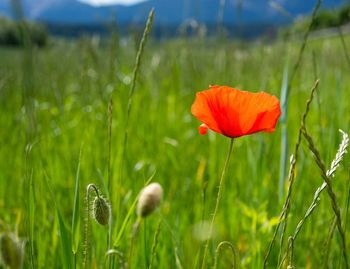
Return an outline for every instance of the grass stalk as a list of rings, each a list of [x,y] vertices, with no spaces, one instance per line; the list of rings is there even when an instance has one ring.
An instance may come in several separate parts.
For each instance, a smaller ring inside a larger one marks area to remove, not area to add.
[[[28,203],[29,221],[29,230],[30,250],[30,255],[31,267],[35,269],[35,247],[34,243],[35,233],[35,205],[36,207],[35,190],[33,176],[33,170],[31,170],[29,177],[29,199]]]
[[[144,219],[143,222],[144,223],[143,226],[143,250],[144,264],[145,262],[144,267],[147,268],[148,268],[149,263],[148,262],[148,257],[147,253],[148,255],[147,240],[147,225],[148,227],[147,219]]]
[[[322,268],[327,269],[328,267],[328,262],[330,250],[331,243],[334,233],[334,232],[336,225],[336,217],[333,217],[332,223],[329,229],[328,234],[326,240],[324,244],[324,249],[322,261]]]
[[[285,173],[285,168],[287,156],[287,130],[285,124],[287,118],[288,110],[288,99],[292,83],[293,83],[297,70],[299,69],[307,42],[309,34],[312,28],[318,11],[321,5],[322,0],[318,0],[313,10],[311,17],[311,21],[306,32],[305,32],[301,46],[299,50],[297,61],[295,63],[291,72],[291,74],[288,81],[288,75],[287,68],[285,68],[284,77],[284,81],[282,85],[281,97],[282,109],[282,115],[281,120],[282,124],[282,153],[280,163],[280,168],[279,191],[279,199],[281,199],[283,190]]]
[[[85,205],[86,211],[85,227],[84,234],[84,242],[83,259],[83,263],[82,268],[87,269],[85,268],[89,268],[88,263],[88,255],[90,240],[89,241],[90,231],[91,218],[90,216],[91,212],[90,203],[90,194],[93,190],[98,198],[99,197],[99,193],[97,188],[94,184],[90,184],[87,186],[86,193],[86,199],[85,197],[86,207]]]
[[[26,201],[27,201],[26,206],[28,214],[28,220],[29,218],[27,230],[28,228],[29,248],[29,256],[30,264],[31,268],[35,268],[34,245],[34,238],[35,204],[35,194],[33,178],[33,169],[29,169],[29,156],[31,152],[33,144],[28,144],[25,149],[25,177],[26,187],[30,189],[29,190]]]
[[[288,217],[290,206],[292,191],[295,175],[295,168],[298,157],[298,153],[301,142],[301,138],[302,128],[305,126],[306,122],[306,118],[309,112],[310,108],[310,106],[314,98],[314,96],[318,88],[319,82],[319,80],[316,80],[311,90],[310,96],[306,103],[306,107],[304,112],[302,116],[301,125],[299,129],[297,141],[295,148],[294,155],[294,160],[291,165],[290,184],[288,188],[287,197],[286,201],[288,201],[286,204],[285,214],[284,219],[282,226],[281,238],[280,243],[280,253],[279,257],[281,257],[281,252],[283,247],[285,231],[286,231],[288,222]]]
[[[129,239],[129,247],[128,245],[129,250],[127,263],[130,268],[133,266],[131,264],[132,260],[134,247],[134,243],[141,224],[142,219],[139,216],[138,218],[134,224],[132,228],[132,232]]]
[[[215,256],[214,264],[213,269],[217,269],[218,265],[218,259],[220,254],[220,250],[225,246],[227,246],[231,251],[233,255],[233,259],[232,266],[233,269],[237,268],[237,266],[238,256],[237,251],[234,246],[230,242],[226,241],[223,241],[219,243],[216,249]]]
[[[79,183],[80,169],[82,152],[83,144],[81,144],[78,161],[76,174],[75,187],[74,203],[72,219],[72,226],[71,230],[72,232],[71,243],[72,247],[72,251],[74,258],[74,268],[76,265],[76,255],[78,250],[80,235],[80,202],[79,187]]]
[[[106,254],[105,257],[104,265],[106,262],[107,259],[108,261],[108,256],[112,256],[116,258],[118,263],[120,266],[120,268],[125,268],[125,258],[123,253],[117,250],[113,249],[109,249]]]
[[[282,112],[280,120],[281,132],[281,146],[280,165],[279,182],[278,193],[278,197],[279,201],[281,201],[283,196],[285,179],[286,170],[286,166],[288,153],[287,118],[288,106],[288,94],[287,96],[288,90],[288,63],[286,63],[285,66],[283,74],[283,78],[281,90],[281,110]]]
[[[305,222],[309,217],[318,205],[320,200],[320,196],[323,190],[327,187],[327,183],[323,181],[323,184],[318,188],[314,194],[313,200],[312,201],[310,205],[306,211],[303,218],[300,220],[292,236],[293,242],[295,241]],[[343,135],[343,138],[336,155],[334,159],[331,164],[330,168],[327,170],[326,175],[330,178],[332,178],[340,162],[343,158],[346,152],[346,148],[348,147],[349,139],[348,135],[341,131]],[[282,264],[286,257],[286,255],[285,255],[282,260],[280,264],[280,267]]]
[[[61,242],[62,254],[63,264],[63,268],[71,269],[73,267],[72,262],[71,249],[72,249],[69,231],[66,226],[61,212],[58,206],[54,193],[51,188],[48,179],[50,178],[47,174],[45,168],[43,173],[48,190],[48,191],[52,198],[53,204],[56,210],[57,216],[58,218]]]
[[[287,268],[290,269],[294,268],[293,264],[294,252],[294,240],[292,236],[291,235],[288,239],[288,248],[291,250],[287,253],[289,253],[288,258],[288,264]]]
[[[209,229],[209,233],[210,237],[212,235],[215,218],[217,214],[219,205],[221,199],[222,193],[223,184],[228,165],[233,149],[233,143],[234,139],[232,138],[231,137],[229,148],[227,155],[222,172],[219,183],[215,207],[211,221]],[[206,263],[206,258],[208,250],[210,238],[208,238],[205,244],[204,252],[203,257],[201,268],[203,269],[207,267],[205,265]]]
[[[338,31],[341,41],[343,49],[346,59],[347,63],[350,69],[350,58],[347,47],[345,41],[344,36],[340,27],[339,26],[337,27]]]
[[[150,32],[153,22],[154,13],[154,9],[152,8],[149,14],[143,34],[142,38],[139,45],[138,51],[136,56],[136,60],[133,72],[131,84],[128,97],[127,112],[125,122],[124,134],[121,152],[121,156],[119,170],[119,175],[116,183],[117,187],[119,187],[122,176],[127,144],[128,140],[129,127],[129,123],[132,106],[132,102],[136,86],[136,84],[141,64],[141,60],[143,55],[145,46],[147,42],[148,36]],[[118,195],[117,197],[117,201],[116,205],[119,209],[120,200]]]
[[[345,233],[342,227],[341,214],[340,208],[338,204],[336,196],[333,190],[332,185],[331,178],[327,171],[323,162],[320,156],[320,154],[314,143],[312,138],[308,133],[306,129],[307,128],[303,128],[303,135],[307,141],[308,143],[309,148],[314,155],[314,160],[315,158],[316,163],[320,170],[322,178],[323,178],[326,184],[326,189],[329,196],[331,200],[332,206],[332,208],[336,216],[336,224],[341,238],[342,244],[342,251],[345,263],[345,268],[349,268],[347,255],[346,250],[346,242]]]
[[[112,192],[113,186],[111,168],[111,143],[112,139],[113,107],[113,100],[111,95],[108,105],[108,166],[107,170],[108,184],[108,192],[107,194],[110,201],[113,202],[113,196],[112,198],[113,190]],[[112,233],[113,231],[112,226],[113,228],[113,223],[112,210],[110,210],[110,216],[108,225],[107,244],[107,250],[111,249]],[[108,268],[110,269],[112,265],[112,260],[115,256],[109,256],[107,257],[108,263]]]
[[[345,212],[344,227],[344,231],[346,235],[348,220],[348,215],[350,200],[350,165],[348,168],[348,187],[347,191],[346,206]]]
[[[286,67],[284,73],[284,77],[282,85],[281,96],[282,111],[281,122],[282,126],[281,145],[280,171],[279,186],[278,195],[279,193],[279,200],[283,199],[282,198],[285,176],[285,169],[287,157],[287,131],[286,122],[288,111],[288,99],[292,83],[293,83],[297,70],[299,69],[304,52],[307,43],[308,37],[314,23],[315,18],[318,11],[321,5],[322,0],[318,0],[316,4],[311,17],[311,21],[306,32],[305,32],[301,46],[299,50],[297,61],[295,63],[291,72],[291,74],[288,81],[288,70]]]
[[[128,212],[119,230],[113,245],[114,249],[115,248],[119,247],[122,237],[123,236],[130,219],[135,210],[138,200],[139,196],[136,196],[131,206],[130,207]],[[156,170],[148,179],[145,183],[144,186],[147,186],[151,181],[154,177],[156,173]],[[139,224],[141,220],[142,219],[138,218],[134,226],[134,228],[138,228],[136,230],[138,229]]]
[[[324,144],[322,122],[322,113],[320,96],[320,92],[317,92],[316,95],[316,100],[318,111],[318,116],[319,134],[319,140],[320,140],[322,145]],[[312,51],[312,63],[313,67],[314,79],[317,80],[318,76],[317,61],[317,57],[315,51]]]
[[[159,221],[156,232],[154,236],[152,248],[151,257],[148,269],[152,269],[154,260],[156,255],[156,251],[159,239],[159,236],[161,228],[161,221]]]
[[[281,213],[279,217],[279,221],[274,231],[274,233],[269,245],[267,252],[264,258],[264,263],[263,268],[266,268],[268,263],[268,259],[270,255],[278,233],[281,224],[283,223],[281,235],[281,242],[280,244],[282,249],[283,245],[284,236],[287,226],[287,220],[289,212],[290,207],[290,203],[292,195],[293,186],[295,177],[295,173],[296,165],[298,159],[299,149],[301,143],[302,131],[303,126],[305,126],[306,118],[308,114],[310,109],[310,105],[312,101],[319,84],[319,80],[316,80],[315,84],[311,90],[310,96],[306,103],[306,107],[304,112],[302,116],[301,123],[298,134],[297,141],[295,145],[294,152],[290,159],[290,166],[288,178],[288,182],[289,182],[287,194]]]
[[[289,90],[292,83],[296,74],[296,73],[300,66],[302,59],[303,54],[307,43],[308,38],[314,24],[317,13],[321,6],[322,2],[322,0],[317,0],[317,2],[314,8],[311,16],[311,20],[307,30],[304,35],[302,44],[299,50],[299,52],[297,60],[294,65],[291,74],[289,84]],[[288,90],[288,94],[289,94],[290,90],[289,92]]]
[[[132,105],[133,96],[135,91],[137,78],[138,76],[141,63],[141,61],[144,50],[148,37],[150,31],[152,26],[154,14],[154,9],[152,9],[149,14],[145,29],[140,43],[139,48],[137,53],[135,66],[133,71],[131,87],[129,92],[129,96],[127,108],[127,111],[125,127],[124,142],[124,146],[123,148],[125,152],[128,135],[128,132],[130,116]]]
[[[112,97],[111,97],[108,104],[108,166],[107,170],[108,184],[107,183],[108,189],[108,197],[112,202],[112,198],[110,197],[112,194],[111,189],[112,191],[113,186],[112,182],[111,167],[111,151],[112,129],[113,111],[113,101]]]

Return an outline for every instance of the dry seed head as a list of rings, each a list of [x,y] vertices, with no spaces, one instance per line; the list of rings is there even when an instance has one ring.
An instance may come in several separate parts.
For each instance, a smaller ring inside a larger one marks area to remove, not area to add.
[[[12,269],[18,269],[22,268],[23,260],[23,245],[20,241],[14,234],[10,233],[5,233],[0,236],[0,253],[1,259],[0,259],[4,265]]]
[[[158,183],[152,183],[142,189],[140,193],[138,202],[137,207],[137,214],[139,217],[143,217],[143,218],[151,214],[159,205],[163,195],[163,190],[160,184]]]
[[[347,152],[347,148],[349,145],[349,135],[342,130],[340,128],[339,130],[342,135],[342,141],[340,144],[334,160],[332,161],[331,166],[329,170],[327,170],[327,175],[331,177],[333,177],[335,172],[339,165],[342,160],[343,160],[344,156]]]
[[[106,199],[100,196],[96,196],[93,203],[93,216],[96,221],[100,224],[103,225],[107,225],[109,221],[110,215],[110,206]]]

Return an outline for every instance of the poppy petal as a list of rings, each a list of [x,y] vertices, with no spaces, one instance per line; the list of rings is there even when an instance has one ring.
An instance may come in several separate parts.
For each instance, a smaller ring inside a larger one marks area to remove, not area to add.
[[[222,133],[212,112],[208,102],[211,98],[215,97],[210,95],[204,92],[200,92],[196,94],[196,97],[191,109],[192,114],[205,124],[212,130],[219,133]]]
[[[214,131],[229,137],[238,137],[262,131],[266,132],[270,132],[274,131],[277,122],[281,114],[279,100],[275,97],[264,92],[256,93],[252,93],[225,86],[210,86],[210,90],[205,90],[196,94],[196,97],[191,109],[193,115],[196,117],[209,128]]]

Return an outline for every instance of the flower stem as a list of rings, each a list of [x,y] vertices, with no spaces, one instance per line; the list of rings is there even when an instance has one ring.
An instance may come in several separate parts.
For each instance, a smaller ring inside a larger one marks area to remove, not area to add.
[[[234,138],[231,138],[229,148],[224,165],[220,179],[215,207],[214,211],[210,225],[209,232],[210,236],[213,232],[213,228],[216,215],[217,215],[218,209],[222,194],[222,189],[223,183],[227,169],[228,165],[233,149],[233,144]],[[205,263],[209,245],[209,242],[210,238],[208,238],[206,242],[203,257],[202,264],[201,268],[204,269],[205,267]]]

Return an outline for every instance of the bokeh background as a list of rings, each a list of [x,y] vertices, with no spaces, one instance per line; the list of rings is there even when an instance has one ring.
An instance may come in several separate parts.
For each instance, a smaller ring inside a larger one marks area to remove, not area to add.
[[[301,118],[314,83],[319,78],[319,84],[307,115],[306,126],[328,170],[343,138],[339,129],[349,134],[350,114],[349,1],[331,0],[318,1],[284,0],[269,1],[251,0],[148,0],[142,1],[0,0],[0,235],[10,234],[17,238],[24,268],[84,268],[83,261],[87,252],[88,268],[200,268],[205,240],[210,237],[209,252],[204,268],[211,268],[218,257],[217,268],[232,268],[234,257],[230,248],[223,248],[219,256],[215,250],[221,241],[229,241],[236,253],[236,268],[261,268],[290,187],[289,174],[290,158],[299,143],[298,155],[288,217],[282,221],[275,244],[270,255],[267,268],[294,266],[298,268],[346,268],[342,252],[344,248],[327,192],[322,192],[313,213],[308,217],[293,246],[294,255],[282,262],[288,250],[288,237],[293,235],[313,199],[315,191],[323,182],[320,171],[304,137],[298,142]],[[232,159],[229,165],[213,234],[208,235],[208,225],[214,209],[218,183],[229,144],[228,138],[212,132],[201,137],[196,130],[200,122],[191,115],[190,108],[196,92],[215,84],[231,86],[254,92],[263,90],[280,98],[283,113],[274,134],[261,133],[235,139]],[[164,187],[164,198],[158,210],[140,223],[139,231],[133,239],[133,226],[137,219],[134,204],[140,191],[150,178]],[[341,225],[347,238],[349,233],[348,214],[350,188],[349,157],[345,154],[331,182],[341,213]],[[94,222],[86,197],[86,187],[92,183],[111,204],[112,224],[106,227]],[[135,77],[135,63],[146,22],[151,8],[154,8],[154,18]],[[2,268],[6,268],[6,257],[11,251],[0,247]],[[108,252],[114,263],[105,262]],[[132,106],[128,118],[128,104],[131,98]],[[347,239],[345,250],[349,253],[350,245]],[[128,133],[125,143],[126,125]]]

